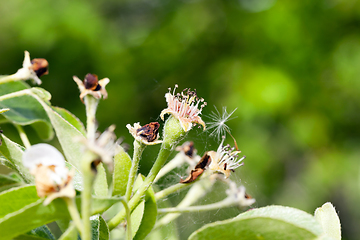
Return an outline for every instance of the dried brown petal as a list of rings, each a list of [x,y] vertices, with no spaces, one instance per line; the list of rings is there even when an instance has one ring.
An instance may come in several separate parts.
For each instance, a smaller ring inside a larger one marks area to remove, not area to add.
[[[203,157],[200,160],[197,165],[196,165],[194,170],[191,170],[190,175],[184,180],[183,181],[181,178],[180,183],[189,183],[194,181],[204,172],[205,168],[209,165],[210,161],[210,157],[206,152]]]
[[[97,91],[101,89],[101,86],[98,84],[99,80],[98,82],[98,77],[97,75],[88,73],[85,77],[84,81],[84,85],[86,89],[94,91]]]
[[[47,60],[43,58],[36,58],[31,61],[32,66],[31,67],[34,72],[35,72],[38,77],[40,77],[44,75],[48,74],[48,65],[49,65]]]
[[[181,178],[180,183],[190,183],[196,180],[204,171],[204,169],[198,168],[194,170],[191,170],[191,172],[189,176],[186,179],[182,180]]]
[[[158,134],[160,125],[158,122],[152,122],[148,124],[147,124],[140,128],[136,130],[139,135],[144,138],[149,142],[152,142],[157,139]]]

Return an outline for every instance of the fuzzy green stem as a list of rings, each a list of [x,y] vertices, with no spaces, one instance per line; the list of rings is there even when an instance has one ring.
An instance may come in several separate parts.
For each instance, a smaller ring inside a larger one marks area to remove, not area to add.
[[[71,198],[65,197],[63,198],[67,205],[68,209],[68,210],[73,221],[80,234],[83,235],[83,224],[80,217],[79,213],[76,206],[74,198]]]
[[[126,212],[127,228],[126,230],[127,240],[131,240],[132,239],[131,218],[131,211],[126,200],[124,199],[119,200],[121,201],[123,205]]]
[[[181,153],[179,153],[163,167],[162,168],[157,175],[154,181],[155,183],[161,178],[171,171],[175,168],[179,166],[180,166],[185,163],[184,157],[183,157]]]
[[[134,140],[134,151],[133,155],[132,164],[129,175],[125,197],[125,200],[128,202],[130,199],[132,193],[134,181],[135,181],[135,176],[136,178],[138,168],[142,153],[146,147],[146,145],[136,140]]]
[[[14,124],[14,125],[16,128],[23,143],[26,148],[32,147],[31,146],[31,144],[27,136],[27,135],[24,130],[23,127],[17,124]]]
[[[205,205],[195,206],[180,208],[176,207],[170,208],[162,208],[158,209],[158,213],[177,213],[192,212],[209,211],[214,210],[231,207],[235,206],[238,203],[232,199],[228,198],[216,203]]]
[[[129,202],[129,207],[131,211],[138,205],[147,189],[151,186],[157,174],[169,156],[172,151],[174,147],[185,135],[185,133],[181,126],[179,121],[175,117],[171,117],[165,122],[163,142],[159,153],[157,158],[148,175],[145,179],[143,183],[136,192]],[[117,226],[120,222],[124,220],[125,214],[125,210],[122,210],[108,222],[109,229],[111,230]]]
[[[99,99],[97,99],[90,95],[86,95],[84,98],[85,105],[86,107],[87,127],[87,138],[90,142],[91,141],[95,140],[96,126],[96,114],[97,108],[99,101]]]
[[[91,208],[92,190],[95,177],[95,174],[93,170],[92,172],[91,166],[91,162],[97,157],[92,153],[88,151],[84,154],[84,156],[81,162],[81,166],[83,178],[83,190],[81,196],[81,211],[83,223],[83,229],[82,240],[90,240],[91,238],[91,224],[90,220],[91,214]]]
[[[164,198],[173,193],[178,192],[181,190],[186,188],[190,186],[198,180],[196,180],[190,183],[179,183],[162,190],[156,193],[155,196],[156,201],[160,200],[160,199]]]

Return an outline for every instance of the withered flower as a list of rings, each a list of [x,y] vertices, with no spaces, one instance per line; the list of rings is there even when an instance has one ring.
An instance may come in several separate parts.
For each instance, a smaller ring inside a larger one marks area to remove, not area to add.
[[[196,90],[192,91],[189,89],[185,89],[180,93],[175,94],[175,91],[178,86],[176,84],[172,94],[169,87],[169,92],[165,94],[165,96],[168,107],[161,112],[160,116],[163,121],[164,119],[164,115],[168,113],[172,115],[179,120],[182,127],[185,132],[189,131],[195,123],[202,125],[204,130],[206,127],[204,122],[199,115],[200,115],[203,108],[206,104],[202,98],[197,98]],[[197,108],[201,102],[200,109]]]
[[[194,147],[194,142],[190,141],[188,141],[184,143],[180,146],[177,146],[175,149],[176,151],[183,152],[185,156],[190,157],[188,158],[193,158],[193,157],[196,153],[196,149]]]
[[[91,139],[80,138],[79,140],[85,145],[86,150],[90,151],[97,155],[99,158],[93,163],[95,170],[98,163],[102,162],[107,165],[110,170],[112,170],[113,166],[113,158],[116,153],[117,150],[121,139],[116,139],[116,136],[114,132],[115,128],[115,125],[111,125],[108,129],[104,131],[101,135],[98,132],[96,138],[91,140]]]
[[[77,76],[73,76],[73,79],[77,84],[80,91],[80,98],[84,103],[83,99],[85,96],[89,94],[98,99],[100,99],[102,95],[105,100],[108,96],[107,92],[105,88],[108,83],[110,82],[109,78],[104,78],[100,80],[98,80],[98,76],[97,75],[88,73],[85,77],[83,82]]]
[[[239,207],[244,207],[252,205],[254,202],[255,204],[255,199],[251,197],[247,194],[245,190],[246,190],[244,186],[237,187],[235,182],[230,181],[229,184],[229,189],[226,190],[228,197],[229,198],[233,199],[234,202],[238,204]]]
[[[57,149],[52,146],[47,144],[41,143],[32,146],[24,151],[22,159],[25,167],[29,169],[31,174],[35,176],[35,183],[38,196],[42,198],[43,197],[47,196],[46,200],[44,201],[44,205],[46,205],[56,198],[62,197],[66,197],[71,198],[75,197],[75,191],[72,183],[73,173],[69,171],[65,164],[65,160],[61,153]]]
[[[238,160],[238,154],[242,151],[236,151],[228,145],[223,147],[224,138],[218,148],[217,152],[213,151],[209,151],[205,153],[193,170],[191,170],[190,175],[184,180],[179,181],[182,183],[188,183],[192,182],[198,178],[207,168],[211,171],[220,173],[224,174],[227,179],[233,171],[240,166],[244,164],[240,162],[246,157],[244,156]]]
[[[162,142],[162,141],[157,139],[159,139],[159,130],[160,124],[157,122],[152,122],[143,126],[141,126],[139,122],[138,123],[134,123],[134,127],[133,127],[129,124],[126,125],[130,133],[137,141],[142,143],[146,145],[154,145]]]
[[[206,154],[210,156],[211,160],[211,162],[209,166],[209,169],[213,171],[222,173],[224,174],[227,179],[233,171],[238,167],[243,165],[242,161],[246,157],[244,156],[239,159],[238,155],[242,151],[238,151],[228,145],[224,146],[223,143],[225,139],[224,137],[216,152],[214,151],[210,151],[206,153]]]
[[[46,59],[40,58],[36,58],[32,60],[30,60],[30,55],[28,51],[25,51],[25,55],[23,63],[23,67],[14,74],[7,77],[10,78],[19,80],[23,80],[32,79],[34,83],[35,83],[39,85],[43,82],[38,78],[44,75],[48,74],[48,62]]]

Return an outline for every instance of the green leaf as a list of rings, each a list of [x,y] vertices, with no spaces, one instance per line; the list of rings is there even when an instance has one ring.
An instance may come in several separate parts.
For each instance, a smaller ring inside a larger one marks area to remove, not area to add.
[[[336,240],[341,240],[341,228],[340,221],[335,209],[331,203],[329,202],[328,202],[324,204],[323,203],[322,207],[317,208],[315,212],[315,218],[321,225],[325,235],[330,238]]]
[[[56,199],[46,206],[43,205],[43,199],[40,199],[37,195],[35,186],[31,185],[14,188],[0,193],[0,229],[2,229],[1,234],[2,239],[11,239],[11,238],[24,233],[41,226],[59,219],[70,219],[65,201],[61,199]],[[91,210],[92,214],[100,214],[106,210],[115,203],[119,202],[119,198],[94,198]],[[78,208],[80,209],[81,201],[80,197],[76,199]]]
[[[44,225],[29,231],[31,232],[27,234],[30,235],[47,239],[55,240],[55,238],[49,228],[45,225]]]
[[[189,238],[190,240],[201,239],[222,239],[267,239],[286,240],[291,239],[304,240],[315,239],[321,235],[322,231],[320,224],[316,221],[314,217],[307,213],[300,210],[288,207],[278,206],[269,206],[261,208],[250,210],[232,219],[208,224],[191,234]]]
[[[0,194],[0,203],[2,207],[0,209],[0,221],[1,237],[4,239],[10,239],[14,237],[27,232],[35,228],[59,219],[69,218],[68,211],[65,202],[61,199],[56,199],[47,206],[43,206],[43,199],[38,198],[35,187],[31,185],[11,189]]]
[[[158,228],[153,229],[148,236],[144,239],[149,240],[156,240],[160,239],[175,240],[179,240],[179,235],[177,227],[176,221],[171,221],[171,222]],[[167,208],[172,207],[171,203],[168,201],[158,201],[158,208]],[[159,190],[156,185],[151,187],[155,187],[155,191],[159,191]]]
[[[121,196],[125,195],[130,170],[131,166],[131,159],[130,157],[120,145],[119,150],[119,151],[114,157],[114,161],[113,182],[113,190],[112,195],[121,195]]]
[[[78,232],[74,224],[71,224],[61,236],[59,239],[60,240],[76,240],[80,239],[81,240],[78,236]]]
[[[41,139],[50,140],[53,138],[54,134],[50,121],[48,117],[41,104],[31,95],[22,95],[20,96],[16,96],[6,99],[0,100],[0,108],[9,108],[10,110],[1,114],[10,121],[10,122],[24,126],[25,125],[31,125],[35,130]],[[29,86],[21,82],[9,82],[1,85],[0,96],[16,92],[20,90],[27,89]],[[40,90],[44,92],[46,90]]]
[[[134,238],[134,240],[141,240],[143,239],[150,233],[154,226],[156,222],[157,216],[157,207],[154,190],[151,186],[146,192],[145,199],[145,203],[143,216],[140,227],[139,228]]]
[[[34,178],[30,173],[28,169],[23,165],[22,160],[22,156],[24,149],[23,147],[16,143],[12,141],[2,134],[1,133],[2,139],[2,144],[0,147],[0,154],[2,154],[4,158],[10,162],[15,168],[15,170],[19,173],[26,183],[32,183],[34,182]]]
[[[91,217],[92,236],[92,240],[108,240],[109,238],[109,229],[105,221],[100,215],[96,215]]]
[[[3,191],[10,188],[15,187],[16,187],[22,184],[20,180],[19,182],[19,179],[12,178],[11,176],[0,174],[0,191]]]
[[[108,198],[94,197],[92,198],[91,213],[92,215],[99,214],[103,213],[105,211],[109,208],[114,204],[119,202],[120,201],[119,198]],[[80,209],[80,197],[76,199],[76,200],[79,211]]]
[[[132,229],[131,227],[132,233],[132,239],[135,236],[141,224],[143,218],[145,206],[145,201],[141,201],[136,208],[132,211],[131,215],[131,219]],[[136,191],[140,186],[143,182],[143,177],[139,174],[134,184],[134,191]]]
[[[12,239],[14,240],[47,240],[50,238],[45,238],[32,235],[22,234],[14,238]]]
[[[100,163],[97,167],[97,172],[96,177],[94,183],[94,193],[95,195],[100,197],[104,197],[108,196],[108,188],[106,172],[104,167],[102,163]]]
[[[85,136],[86,135],[86,131],[84,126],[83,124],[77,117],[67,110],[63,108],[57,107],[52,106],[52,109],[56,112],[63,118],[72,125],[80,132]]]

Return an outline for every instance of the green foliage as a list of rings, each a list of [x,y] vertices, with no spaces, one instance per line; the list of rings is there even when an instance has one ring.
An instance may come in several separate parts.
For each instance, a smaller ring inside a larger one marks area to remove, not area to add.
[[[241,214],[232,219],[213,223],[206,225],[192,234],[189,238],[189,240],[203,239],[228,239],[232,238],[241,239],[274,239],[278,240],[295,239],[303,240],[310,239],[317,239],[322,233],[321,227],[314,217],[307,213],[293,208],[278,206],[270,206],[268,207],[254,209]]]
[[[114,157],[114,162],[113,183],[113,190],[112,194],[115,195],[121,195],[121,196],[125,195],[128,180],[129,176],[129,172],[131,167],[131,160],[130,156],[126,153],[122,147],[119,147],[119,151]]]

